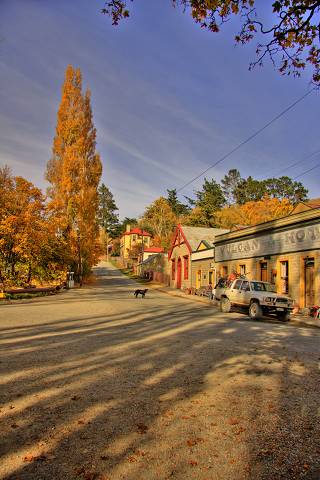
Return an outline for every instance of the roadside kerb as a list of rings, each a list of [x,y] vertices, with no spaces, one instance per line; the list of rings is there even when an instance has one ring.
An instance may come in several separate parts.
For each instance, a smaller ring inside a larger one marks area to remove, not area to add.
[[[155,284],[149,284],[149,288],[155,290],[165,293],[172,296],[192,301],[203,303],[209,306],[215,307],[218,311],[219,308],[215,301],[212,301],[204,297],[193,295],[188,295],[179,290]],[[320,319],[315,319],[311,317],[299,315],[293,315],[291,318],[289,323],[292,325],[299,325],[303,326],[320,328]]]

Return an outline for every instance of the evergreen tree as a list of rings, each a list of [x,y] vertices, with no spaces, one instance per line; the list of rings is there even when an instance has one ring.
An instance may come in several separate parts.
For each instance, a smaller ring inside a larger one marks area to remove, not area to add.
[[[266,180],[265,183],[268,193],[272,198],[283,199],[288,199],[290,203],[294,205],[302,201],[306,201],[308,197],[308,191],[301,182],[294,181],[289,176],[283,176],[279,178],[271,178]]]
[[[219,210],[225,205],[226,201],[221,186],[213,179],[209,182],[205,177],[203,186],[201,190],[195,192],[196,199],[195,200],[195,207],[199,207],[197,211],[201,212],[201,218],[206,220],[206,224],[202,226],[215,226],[215,213]]]
[[[176,189],[167,189],[167,191],[168,195],[166,199],[169,205],[176,216],[186,215],[190,210],[190,208],[186,205],[179,201],[178,198]]]
[[[97,245],[98,227],[96,216],[98,205],[98,194],[97,190],[101,175],[102,168],[100,157],[96,152],[96,130],[93,123],[89,90],[82,94],[82,81],[80,69],[74,69],[70,64],[66,70],[65,79],[62,89],[62,97],[57,116],[56,134],[53,141],[52,156],[48,163],[46,177],[50,184],[48,192],[51,201],[49,205],[56,218],[57,226],[66,238],[75,264],[78,265],[78,271],[80,278],[97,260]]]
[[[228,204],[230,205],[231,204],[236,203],[235,194],[235,192],[237,188],[243,179],[241,177],[240,172],[236,169],[231,169],[224,177],[221,181],[222,189],[224,195]]]
[[[237,204],[242,205],[250,201],[258,201],[262,199],[267,192],[266,181],[262,180],[263,181],[255,180],[250,176],[246,179],[242,179],[235,188],[233,193]]]
[[[118,208],[116,205],[113,195],[109,188],[102,184],[98,190],[99,199],[98,218],[98,223],[111,238],[115,238],[119,233],[119,229],[120,227],[118,213],[117,215]]]

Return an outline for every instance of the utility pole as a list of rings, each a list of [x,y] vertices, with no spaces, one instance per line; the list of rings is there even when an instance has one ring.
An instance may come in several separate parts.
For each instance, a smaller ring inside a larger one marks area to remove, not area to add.
[[[108,249],[109,245],[109,233],[107,229],[106,230],[106,258],[108,263],[109,259],[109,247]]]
[[[80,230],[81,229],[77,228],[77,236],[78,254],[78,270],[79,282],[79,286],[82,287],[82,264],[81,247]]]

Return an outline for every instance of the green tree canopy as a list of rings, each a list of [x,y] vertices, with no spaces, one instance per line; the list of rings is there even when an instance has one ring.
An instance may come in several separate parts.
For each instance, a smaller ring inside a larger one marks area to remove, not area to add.
[[[177,217],[181,216],[182,215],[186,215],[190,210],[190,206],[186,205],[179,201],[176,189],[167,189],[167,194],[168,194],[166,199],[172,210]]]
[[[236,189],[243,179],[241,177],[240,172],[236,169],[232,169],[222,178],[221,182],[222,190],[228,204],[232,204],[236,203],[236,199],[234,193]]]
[[[294,181],[289,176],[283,176],[279,178],[270,178],[265,181],[265,184],[270,197],[279,199],[280,200],[285,198],[289,200],[290,203],[294,205],[300,202],[307,200],[308,196],[308,191],[301,182]]]
[[[99,224],[109,235],[112,239],[119,235],[119,219],[117,211],[118,211],[118,207],[116,205],[113,194],[110,190],[106,185],[102,183],[98,190],[99,204],[97,216]]]

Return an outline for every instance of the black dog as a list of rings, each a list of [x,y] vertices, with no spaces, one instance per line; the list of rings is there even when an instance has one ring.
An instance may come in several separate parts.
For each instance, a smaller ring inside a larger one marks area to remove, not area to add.
[[[144,298],[148,289],[137,289],[136,291],[135,289],[134,296],[137,298],[140,293],[143,299]]]

